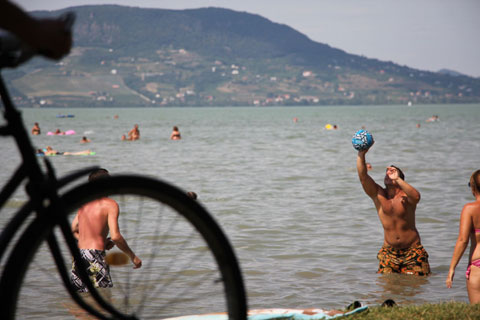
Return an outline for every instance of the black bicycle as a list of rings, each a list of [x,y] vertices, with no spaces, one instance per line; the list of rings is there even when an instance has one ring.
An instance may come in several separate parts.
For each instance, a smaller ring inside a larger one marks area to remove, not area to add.
[[[94,317],[102,319],[155,319],[225,311],[229,319],[246,319],[246,296],[241,271],[232,247],[219,225],[199,202],[190,198],[184,191],[163,181],[135,175],[120,175],[81,184],[76,181],[97,168],[86,168],[60,178],[56,177],[53,167],[45,156],[43,166],[36,155],[20,113],[13,105],[4,81],[0,75],[0,92],[6,124],[0,128],[0,135],[13,137],[21,155],[22,162],[0,193],[1,218],[12,215],[2,227],[0,238],[0,259],[2,271],[0,282],[0,319],[24,319],[33,318],[64,319],[70,317]],[[71,221],[80,207],[90,202],[107,196],[117,201],[120,209],[119,226],[134,252],[143,260],[142,268],[133,270],[131,263],[125,263],[119,254],[108,256],[114,287],[106,289],[96,289],[84,270],[79,270],[80,276],[89,289],[89,293],[77,293],[70,282],[71,260],[80,261],[80,253],[71,230]],[[26,50],[19,40],[8,34],[0,37],[0,68],[15,67],[38,53]],[[14,193],[25,182],[24,201],[9,201]]]

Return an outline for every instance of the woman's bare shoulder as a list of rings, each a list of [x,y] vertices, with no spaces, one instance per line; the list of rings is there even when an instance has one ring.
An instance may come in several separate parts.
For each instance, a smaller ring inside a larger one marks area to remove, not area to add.
[[[468,213],[471,214],[479,214],[480,216],[480,201],[474,201],[476,202],[472,202],[465,204],[463,210]]]

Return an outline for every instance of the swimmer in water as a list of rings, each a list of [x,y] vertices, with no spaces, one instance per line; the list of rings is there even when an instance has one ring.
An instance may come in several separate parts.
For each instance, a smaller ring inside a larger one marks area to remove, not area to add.
[[[379,262],[379,267],[377,273],[399,273],[425,276],[430,274],[430,268],[428,260],[428,255],[421,243],[420,236],[415,225],[415,213],[417,205],[421,197],[417,189],[405,181],[404,173],[398,167],[392,166],[387,167],[384,179],[385,189],[377,184],[367,172],[368,171],[365,158],[369,149],[359,151],[357,155],[357,168],[358,176],[364,191],[372,200],[376,208],[377,213],[384,230],[384,241],[382,247],[377,255]]]
[[[187,197],[188,195],[191,199],[195,200],[197,199],[197,195],[196,193],[192,191],[188,191],[187,193]]]
[[[41,130],[39,126],[38,122],[35,122],[33,127],[31,131],[32,134],[35,135],[39,135],[41,134]]]
[[[140,139],[140,132],[138,128],[139,128],[138,124],[135,124],[133,129],[128,132],[128,140],[134,141]]]
[[[170,137],[171,140],[179,140],[181,139],[181,135],[177,126],[175,126],[174,125],[173,130]]]

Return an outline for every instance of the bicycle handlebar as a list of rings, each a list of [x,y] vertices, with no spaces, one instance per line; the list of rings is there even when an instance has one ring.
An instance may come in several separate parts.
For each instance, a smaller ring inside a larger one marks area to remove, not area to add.
[[[38,50],[29,46],[19,38],[11,33],[6,31],[0,30],[0,69],[5,67],[14,68],[22,64],[38,54],[46,57],[50,56],[49,52],[42,50]],[[67,12],[58,18],[63,21],[65,26],[65,32],[71,32],[75,19],[75,13],[71,12]]]

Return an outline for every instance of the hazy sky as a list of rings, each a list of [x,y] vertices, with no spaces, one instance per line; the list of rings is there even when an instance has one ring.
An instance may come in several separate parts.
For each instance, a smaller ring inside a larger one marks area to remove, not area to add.
[[[298,0],[159,0],[11,0],[27,10],[52,10],[86,4],[114,4],[143,7],[171,9],[179,9],[209,7],[220,7],[257,14],[277,23],[285,24],[308,36],[312,40],[324,43],[347,52],[424,70],[435,71],[444,68],[451,69],[471,76],[480,77],[480,0]]]

